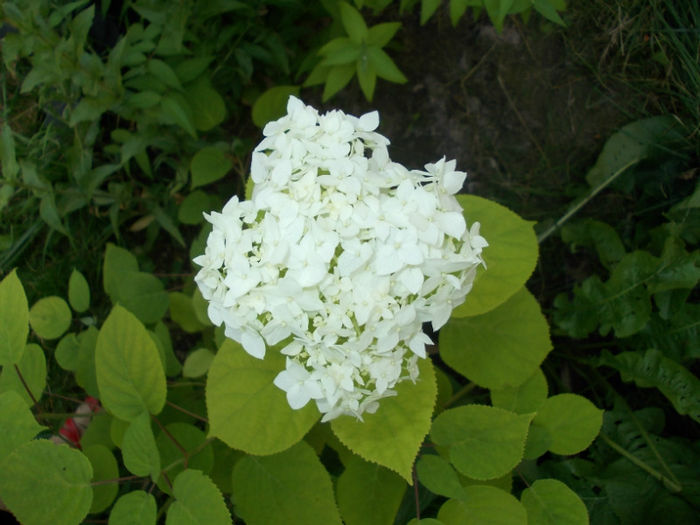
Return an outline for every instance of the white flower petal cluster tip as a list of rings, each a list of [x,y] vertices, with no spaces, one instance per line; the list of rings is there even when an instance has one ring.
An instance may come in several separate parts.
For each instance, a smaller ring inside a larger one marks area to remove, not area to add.
[[[466,174],[455,170],[455,162],[442,160],[425,166],[425,171],[409,170],[388,158],[388,139],[374,131],[380,122],[376,111],[357,118],[336,110],[323,114],[290,96],[286,115],[263,129],[264,138],[253,153],[251,171],[254,188],[251,200],[230,199],[221,211],[204,215],[213,226],[204,253],[193,261],[202,267],[194,279],[208,303],[208,316],[217,327],[224,323],[226,336],[238,341],[251,356],[263,358],[268,348],[286,355],[286,367],[273,382],[286,393],[291,408],[299,409],[313,399],[326,421],[345,414],[357,417],[376,411],[379,399],[396,394],[394,387],[401,381],[418,379],[418,358],[425,358],[430,339],[421,328],[426,321],[437,331],[471,290],[477,266],[483,264],[482,249],[487,246],[476,221],[468,228],[461,208],[454,195],[462,188]]]

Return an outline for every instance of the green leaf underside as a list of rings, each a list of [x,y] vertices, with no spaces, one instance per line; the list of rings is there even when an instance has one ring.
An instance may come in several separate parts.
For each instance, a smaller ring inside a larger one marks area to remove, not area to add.
[[[108,525],[155,525],[156,521],[157,505],[154,496],[141,490],[137,490],[128,493],[120,497],[116,502],[110,513]]]
[[[527,513],[522,504],[510,494],[498,488],[480,485],[465,487],[465,495],[463,499],[451,499],[444,503],[438,513],[438,520],[447,525],[528,525]]]
[[[132,421],[145,411],[157,415],[162,409],[165,402],[166,392],[165,374],[156,346],[139,320],[122,306],[115,306],[100,330],[97,340],[95,360],[96,377],[102,403],[108,409],[117,417],[126,421]]]
[[[480,386],[487,388],[498,389],[520,385],[531,376],[551,349],[548,324],[540,309],[538,302],[527,289],[522,288],[519,292],[493,310],[481,315],[467,318],[452,318],[442,329],[439,336],[441,357],[449,366]]]
[[[249,355],[238,343],[227,339],[220,348],[209,369],[206,390],[206,402],[210,426],[209,435],[219,438],[233,448],[253,454],[272,454],[283,451],[299,441],[320,417],[316,407],[311,403],[299,410],[292,410],[283,391],[274,386],[273,380],[284,367],[285,358],[274,349],[268,349],[265,359],[259,360]]]
[[[432,363],[429,359],[421,359],[418,363],[420,375],[415,385],[407,380],[395,386],[396,396],[380,400],[377,413],[363,415],[364,422],[349,416],[342,416],[331,421],[331,427],[334,433],[345,446],[365,459],[386,467],[400,474],[407,482],[412,484],[412,467],[419,448],[430,428],[431,418],[437,394],[437,386]]]
[[[538,255],[538,246],[532,222],[526,221],[508,209],[492,201],[472,195],[457,195],[457,199],[462,207],[465,219],[470,227],[476,221],[481,223],[480,233],[489,242],[489,246],[484,248],[483,255],[488,269],[479,268],[472,291],[468,295],[465,302],[453,311],[453,316],[458,317],[472,316],[487,312],[504,302],[523,286],[534,270]]]
[[[288,450],[274,455],[261,457],[245,456],[236,463],[233,472],[233,500],[238,513],[248,525],[266,525],[274,523],[289,525],[338,525],[342,523],[336,505],[330,476],[311,447],[305,442],[300,442]]]
[[[548,447],[550,451],[556,454],[567,455],[575,454],[587,448],[598,434],[602,424],[602,417],[603,411],[594,406],[589,400],[579,395],[565,393],[548,398],[538,412],[533,421],[533,425],[539,425],[548,431],[551,441]]]
[[[40,431],[46,428],[38,424],[24,401],[16,391],[8,391],[0,394],[0,428],[4,430],[0,434],[0,462],[16,448],[35,437]]]
[[[232,520],[221,493],[211,479],[200,471],[195,469],[187,469],[178,475],[174,482],[173,489],[175,500],[167,511],[166,525],[222,525],[231,524]]]
[[[459,472],[474,479],[483,480],[498,478],[512,470],[522,459],[529,426],[534,414],[519,415],[502,409],[481,405],[469,405],[447,410],[435,419],[430,435],[437,445],[449,447],[449,455],[451,462]]]
[[[90,509],[93,494],[90,482],[93,473],[90,462],[84,454],[67,446],[57,445],[47,440],[34,440],[26,443],[17,448],[0,463],[0,495],[4,503],[23,525],[73,525],[81,522]]]
[[[583,502],[576,493],[560,481],[553,479],[538,479],[530,487],[525,489],[521,496],[521,501],[527,510],[528,518],[528,525],[587,525],[589,521],[587,509]]]
[[[25,344],[29,329],[29,315],[28,304],[24,289],[17,275],[16,270],[12,270],[0,283],[0,317],[3,321],[0,325],[0,366],[12,365],[20,361],[25,348]]]
[[[357,456],[353,455],[345,465],[345,469],[338,479],[336,489],[338,506],[345,525],[382,525],[393,522],[402,500],[406,487],[406,482],[395,473],[376,464],[367,462]]]

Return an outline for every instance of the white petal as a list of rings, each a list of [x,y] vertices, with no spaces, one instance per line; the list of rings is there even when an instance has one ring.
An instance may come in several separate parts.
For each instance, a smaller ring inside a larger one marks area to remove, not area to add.
[[[399,275],[399,279],[402,284],[408,289],[411,294],[417,294],[420,290],[423,283],[424,277],[420,269],[416,268],[405,268]]]
[[[296,410],[302,408],[309,402],[311,398],[308,392],[300,384],[296,384],[287,391],[287,399],[289,404],[291,408]]]
[[[377,111],[372,111],[361,116],[357,126],[359,130],[364,131],[374,131],[378,127],[379,123],[379,115]]]
[[[285,186],[288,182],[291,176],[292,169],[291,162],[287,159],[282,159],[275,162],[271,175],[271,179],[274,184],[278,186]]]
[[[432,340],[427,335],[422,332],[418,332],[409,342],[409,348],[418,356],[422,358],[426,358],[426,354],[425,347],[426,344],[432,344]]]
[[[461,190],[463,186],[464,182],[466,178],[466,173],[459,171],[447,171],[444,175],[442,183],[445,188],[450,194],[454,194]]]
[[[466,223],[462,214],[457,212],[446,212],[438,214],[438,223],[443,231],[455,238],[460,239],[466,230]]]
[[[263,359],[265,354],[266,348],[263,338],[256,332],[252,330],[243,330],[241,337],[241,343],[247,353],[256,358]]]

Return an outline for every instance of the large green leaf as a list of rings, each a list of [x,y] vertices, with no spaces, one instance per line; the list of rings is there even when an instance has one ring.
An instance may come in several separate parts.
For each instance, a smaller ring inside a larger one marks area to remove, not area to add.
[[[203,431],[193,425],[185,423],[175,422],[168,425],[158,435],[156,439],[157,450],[159,450],[164,473],[171,482],[184,470],[188,468],[196,469],[206,474],[211,470],[214,459],[212,448],[210,444],[206,442],[206,437]],[[158,482],[158,486],[166,493],[170,493],[170,487],[162,477]]]
[[[150,476],[152,480],[157,480],[160,472],[161,459],[151,425],[150,416],[145,411],[142,414],[132,421],[124,434],[121,444],[121,448],[124,464],[127,469],[134,474],[140,476]]]
[[[97,382],[96,368],[95,365],[96,349],[99,332],[94,326],[90,326],[88,329],[80,333],[77,337],[79,344],[77,363],[77,367],[75,371],[76,382],[91,396],[99,398],[100,394]]]
[[[0,394],[0,426],[3,430],[0,434],[0,462],[16,448],[35,437],[40,431],[46,428],[38,424],[33,415],[22,398],[15,391],[8,391]]]
[[[461,499],[451,499],[442,505],[438,513],[438,519],[446,525],[528,525],[527,514],[525,508],[515,497],[500,489],[491,486],[476,485],[465,488],[465,497]]]
[[[227,339],[219,350],[209,369],[206,390],[206,402],[210,427],[209,434],[219,438],[230,446],[252,454],[272,454],[286,449],[299,441],[320,416],[318,410],[311,403],[298,411],[290,408],[283,391],[274,386],[273,380],[285,365],[284,357],[273,349],[269,349],[263,361],[252,357],[237,343]]]
[[[597,408],[587,399],[579,395],[565,393],[548,398],[538,412],[533,421],[533,426],[537,425],[547,430],[551,441],[548,447],[551,452],[563,455],[570,455],[578,453],[587,448],[599,433],[602,423],[602,417],[603,411]]]
[[[196,129],[202,131],[208,131],[223,122],[226,116],[226,105],[224,100],[217,90],[213,88],[210,79],[206,76],[202,76],[186,88],[186,92],[188,101],[192,109],[192,119]]]
[[[153,495],[140,490],[136,490],[123,495],[116,502],[110,513],[108,525],[155,525],[156,521],[157,505]]]
[[[366,40],[368,33],[368,28],[362,16],[359,11],[346,2],[340,2],[339,4],[340,16],[343,27],[352,41],[359,44]]]
[[[594,248],[602,264],[607,268],[618,262],[625,254],[625,248],[616,230],[611,226],[603,222],[589,218],[588,219],[572,222],[563,226],[561,230],[561,237],[564,242],[571,246],[572,252],[578,247]]]
[[[0,326],[0,366],[12,365],[19,362],[25,349],[26,340],[29,329],[29,315],[27,299],[22,285],[14,269],[0,283],[0,318],[2,322]]]
[[[457,195],[457,199],[462,207],[464,216],[470,226],[475,222],[481,222],[480,232],[490,245],[484,249],[483,256],[488,269],[478,268],[473,289],[467,297],[465,302],[454,310],[453,316],[458,317],[471,316],[488,312],[506,300],[521,289],[534,270],[538,255],[538,246],[532,222],[526,221],[508,209],[492,201],[472,195]]]
[[[190,165],[190,171],[192,176],[191,185],[192,189],[212,183],[224,177],[231,169],[233,165],[230,159],[226,157],[224,153],[221,149],[214,146],[206,146],[198,151],[192,158]]]
[[[551,348],[547,321],[541,312],[537,301],[527,289],[522,288],[519,292],[493,310],[481,315],[467,318],[451,318],[439,333],[440,355],[449,366],[482,387],[496,389],[519,385],[529,378],[541,363]]]
[[[29,312],[29,321],[32,328],[37,335],[42,338],[47,340],[56,339],[64,334],[70,325],[72,317],[70,309],[64,299],[56,296],[50,296],[38,300],[32,307]]]
[[[26,345],[26,349],[21,358],[20,362],[15,365],[9,366],[4,366],[0,375],[0,393],[11,391],[18,393],[28,406],[32,407],[36,401],[40,400],[44,389],[46,385],[47,371],[46,360],[43,350],[37,344],[31,343]],[[21,380],[15,366],[18,368],[22,377]],[[32,395],[28,394],[27,387]]]
[[[500,33],[502,31],[505,18],[515,0],[483,0],[483,3],[486,9],[488,15],[497,31]]]
[[[269,122],[277,119],[283,116],[286,112],[287,101],[291,95],[298,96],[300,90],[299,86],[290,85],[274,86],[267,90],[258,97],[252,107],[252,119],[255,125],[262,128]]]
[[[674,117],[666,115],[642,119],[626,125],[610,137],[606,142],[595,164],[587,173],[586,179],[591,186],[596,186],[604,183],[618,172],[650,156],[655,152],[663,151],[664,146],[680,139],[679,127],[677,121]]]
[[[261,457],[246,456],[239,460],[233,469],[233,500],[237,513],[249,525],[283,524],[288,525],[341,525],[341,520],[335,502],[331,478],[310,446],[302,441],[286,451],[274,455]]]
[[[92,502],[93,494],[90,482],[93,473],[90,462],[86,456],[77,450],[45,440],[34,440],[19,446],[0,463],[0,498],[23,525],[73,525],[81,522],[88,513]]]
[[[154,341],[159,348],[159,353],[164,356],[165,362],[164,364],[167,377],[177,376],[181,372],[182,366],[174,352],[169,330],[163,322],[156,323],[156,325],[152,333]]]
[[[432,363],[428,358],[418,361],[420,375],[415,384],[409,381],[400,382],[395,388],[397,395],[380,401],[378,410],[373,414],[363,414],[364,422],[350,416],[342,416],[331,421],[331,427],[334,433],[344,445],[363,458],[394,470],[412,484],[412,467],[420,446],[429,430],[437,393],[437,386]]]
[[[617,338],[627,337],[641,330],[649,320],[652,309],[651,299],[645,287],[645,282],[654,276],[659,270],[659,260],[646,251],[635,251],[624,256],[613,270],[608,281],[604,284],[602,296],[595,296],[591,297],[597,308],[600,325],[599,331],[603,335],[607,334],[612,326]]]
[[[357,456],[353,455],[338,479],[336,486],[337,502],[343,521],[347,525],[392,525],[402,500],[406,487],[405,481],[398,475],[379,465],[367,462]]]
[[[104,481],[109,481],[106,483],[98,484],[93,487],[93,498],[89,513],[100,513],[110,506],[116,497],[119,489],[119,484],[115,481],[119,476],[119,468],[116,460],[110,449],[103,445],[91,445],[83,447],[83,451],[91,463],[93,471],[92,482],[96,483]]]
[[[547,398],[548,392],[548,387],[546,379],[541,369],[539,367],[533,375],[520,385],[513,387],[506,387],[502,389],[492,389],[490,393],[493,406],[505,409],[520,414],[535,412],[540,408]]]
[[[211,351],[205,348],[199,348],[188,354],[182,369],[183,377],[187,377],[194,378],[204,376],[207,372],[215,356]]]
[[[460,481],[457,473],[448,461],[439,455],[429,454],[422,454],[416,463],[416,471],[419,481],[434,494],[459,499],[464,497],[464,488]]]
[[[634,381],[638,386],[643,388],[656,387],[670,400],[678,413],[692,417],[696,422],[700,422],[700,380],[686,368],[675,361],[664,356],[659,350],[649,349],[643,353],[639,351],[624,352],[614,355],[604,352],[598,362],[602,365],[610,366],[619,371],[624,381]]]
[[[129,251],[108,243],[105,253],[103,272],[104,288],[114,304],[119,303],[145,323],[154,323],[161,319],[168,307],[168,296],[164,289],[162,282],[153,275],[138,270],[138,264],[136,258]]]
[[[245,453],[231,448],[219,440],[215,438],[211,443],[212,449],[214,456],[214,462],[209,475],[217,486],[223,493],[228,494],[232,493],[232,472],[235,464]]]
[[[231,524],[232,520],[221,493],[210,478],[198,470],[188,469],[179,474],[173,483],[173,492],[175,500],[169,508],[167,514],[166,525],[222,525]]]
[[[139,320],[132,314],[121,306],[115,306],[100,330],[97,340],[95,363],[96,374],[101,400],[104,406],[119,418],[128,421],[135,420],[144,410],[156,415],[162,410],[166,396],[166,384],[164,370],[156,346]]]
[[[521,501],[527,510],[528,520],[528,525],[588,525],[589,521],[587,509],[583,502],[576,493],[560,481],[553,479],[539,479],[521,493]]]
[[[529,425],[534,414],[520,415],[498,408],[481,405],[467,405],[445,411],[436,418],[431,429],[431,436],[435,444],[447,447],[451,463],[463,474],[477,480],[484,480],[498,478],[512,470],[522,459]]]
[[[170,318],[180,326],[185,332],[194,333],[201,331],[211,325],[205,324],[200,322],[194,310],[193,301],[191,296],[180,292],[171,292],[169,295],[169,304]]]
[[[101,444],[111,449],[115,448],[115,444],[112,442],[110,434],[110,429],[113,417],[105,411],[102,410],[92,416],[90,423],[85,430],[80,440],[81,446],[85,447],[96,444]]]

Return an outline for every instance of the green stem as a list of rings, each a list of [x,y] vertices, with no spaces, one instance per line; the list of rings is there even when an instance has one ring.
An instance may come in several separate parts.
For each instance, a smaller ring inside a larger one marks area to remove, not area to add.
[[[629,452],[610,438],[605,433],[601,433],[600,436],[609,446],[624,457],[659,481],[660,481],[672,492],[676,493],[682,491],[682,486],[668,478],[652,467]]]
[[[166,401],[166,404],[179,411],[203,422],[208,423],[208,419],[190,411],[186,410],[186,409],[175,404],[169,401]]]
[[[453,395],[448,401],[444,403],[443,408],[447,408],[448,407],[466,395],[474,389],[477,385],[474,382],[470,382]]]
[[[630,167],[639,162],[640,159],[636,159],[631,161],[593,188],[591,190],[587,196],[573,206],[553,225],[544,232],[538,236],[538,243],[541,243],[557,230],[583,207],[589,202],[601,191],[611,183]]]

